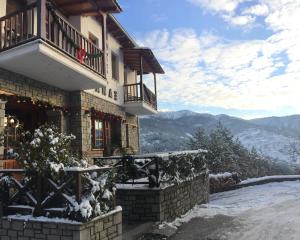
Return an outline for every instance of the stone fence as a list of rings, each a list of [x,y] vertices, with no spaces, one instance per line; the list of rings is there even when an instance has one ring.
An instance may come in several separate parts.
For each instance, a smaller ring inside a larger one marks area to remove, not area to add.
[[[123,221],[128,222],[166,221],[171,221],[185,213],[197,204],[207,203],[209,199],[209,187],[208,174],[203,174],[191,180],[183,182],[179,184],[158,188],[150,188],[147,186],[143,187],[135,185],[118,185],[116,197],[117,204],[122,206],[123,210]]]
[[[91,221],[86,223],[74,222],[69,220],[55,219],[51,219],[43,217],[35,218],[23,216],[3,217],[0,221],[0,240],[43,240],[41,239],[49,240],[122,240],[122,209],[118,206],[114,211],[96,218]]]

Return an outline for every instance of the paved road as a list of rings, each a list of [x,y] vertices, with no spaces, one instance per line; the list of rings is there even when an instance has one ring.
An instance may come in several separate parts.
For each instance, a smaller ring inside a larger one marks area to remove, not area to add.
[[[176,234],[169,238],[171,240],[300,240],[300,182],[286,182],[284,183],[274,183],[261,186],[252,187],[220,194],[213,195],[211,203],[206,209],[197,209],[197,215],[194,211],[193,215],[199,216],[182,225],[178,230]]]

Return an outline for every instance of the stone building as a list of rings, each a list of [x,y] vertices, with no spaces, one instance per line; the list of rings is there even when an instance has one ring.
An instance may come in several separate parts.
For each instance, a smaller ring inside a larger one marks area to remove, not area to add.
[[[40,125],[46,123],[55,123],[64,132],[73,134],[77,137],[73,147],[88,158],[114,154],[121,149],[127,149],[137,153],[139,149],[139,126],[138,115],[153,114],[157,112],[156,75],[165,73],[150,48],[140,48],[123,28],[112,14],[119,14],[122,10],[116,0],[87,0],[83,1],[63,0],[0,0],[0,131],[4,133],[4,146],[0,150],[1,159],[0,168],[10,157],[12,140],[17,138],[19,126],[32,131]],[[147,78],[148,81],[153,79],[152,89],[146,86],[144,76],[151,73],[151,78]]]

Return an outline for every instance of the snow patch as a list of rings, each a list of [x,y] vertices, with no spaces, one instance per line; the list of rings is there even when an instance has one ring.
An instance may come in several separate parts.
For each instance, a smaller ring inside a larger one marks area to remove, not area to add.
[[[196,205],[195,207],[185,214],[171,222],[165,222],[160,225],[160,229],[168,226],[174,228],[178,228],[182,224],[190,221],[191,219],[200,217],[209,218],[218,215],[237,216],[251,209],[257,210],[276,205],[291,200],[300,200],[300,181],[295,181],[291,182],[271,183],[268,184],[243,188],[236,190],[213,194],[211,195],[209,204]]]

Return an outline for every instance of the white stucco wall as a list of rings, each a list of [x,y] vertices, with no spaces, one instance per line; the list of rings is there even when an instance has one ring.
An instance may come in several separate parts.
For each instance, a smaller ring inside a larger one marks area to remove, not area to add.
[[[98,40],[98,46],[101,50],[102,48],[102,27],[100,23],[93,17],[83,17],[85,16],[81,17],[81,33],[88,38],[89,37],[89,33],[93,34]]]
[[[105,97],[101,92],[99,93],[94,90],[87,90],[92,94],[111,102],[119,105],[123,105],[124,101],[124,92],[123,88],[124,84],[124,59],[122,49],[122,47],[114,37],[110,34],[107,35],[107,44],[106,48],[107,52],[106,74],[107,80],[106,93]],[[89,31],[96,36],[101,36],[102,30],[100,23],[96,21],[95,22],[88,18],[86,18],[81,20],[81,30],[83,34],[87,36]],[[118,58],[119,67],[118,71],[119,75],[118,81],[112,78],[111,54],[113,52],[116,54]],[[135,71],[128,70],[127,77],[127,83],[136,83],[136,75]],[[117,90],[118,100],[116,101],[108,96],[110,88],[112,91],[112,93]],[[99,39],[101,44],[102,37]]]
[[[136,71],[135,71],[128,69],[127,72],[127,84],[133,84],[137,82],[137,75]]]
[[[6,15],[6,4],[7,0],[0,0],[0,17],[2,17]]]

